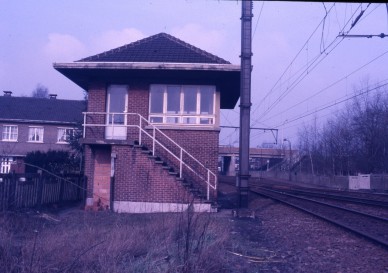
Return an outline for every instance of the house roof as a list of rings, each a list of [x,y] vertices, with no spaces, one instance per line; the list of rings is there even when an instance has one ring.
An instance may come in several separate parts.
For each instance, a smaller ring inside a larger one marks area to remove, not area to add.
[[[223,59],[182,41],[172,36],[165,33],[160,33],[133,43],[95,55],[70,63],[54,63],[54,68],[84,89],[88,91],[90,85],[96,81],[108,83],[115,82],[121,83],[130,82],[134,79],[140,80],[144,82],[151,81],[155,83],[212,84],[216,85],[221,94],[221,109],[233,109],[238,101],[240,93],[240,66],[231,64]]]
[[[85,101],[72,100],[50,99],[44,98],[22,97],[0,96],[0,121],[17,122],[53,123],[72,124],[74,125],[82,121],[82,112],[86,110],[86,105]]]
[[[207,52],[187,43],[175,37],[165,33],[160,33],[149,37],[111,50],[79,60],[78,62],[154,62],[177,63],[195,63],[218,64],[230,64],[230,62]]]

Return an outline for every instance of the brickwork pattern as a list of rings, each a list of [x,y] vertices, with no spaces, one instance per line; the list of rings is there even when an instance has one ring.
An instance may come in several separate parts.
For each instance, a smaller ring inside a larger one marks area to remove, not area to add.
[[[117,154],[115,166],[115,174],[114,197],[115,201],[149,202],[172,203],[186,203],[193,200],[193,196],[172,176],[168,174],[167,170],[164,170],[161,165],[157,165],[153,159],[151,159],[139,149],[128,146],[113,146],[111,150]]]
[[[110,204],[110,180],[111,160],[111,156],[110,149],[104,148],[100,148],[95,150],[94,163],[95,168],[94,169],[94,178],[93,195],[94,205],[101,209],[101,208],[105,209],[109,208]]]
[[[106,88],[105,84],[100,84],[95,84],[91,86],[88,92],[88,107],[87,112],[106,112]],[[86,127],[86,139],[105,139],[105,127]],[[105,124],[105,115],[90,115],[92,116],[87,116],[87,121],[86,119],[87,124]]]
[[[178,182],[163,169],[155,167],[155,163],[145,155],[130,146],[112,146],[112,152],[117,152],[115,171],[116,169],[114,197],[115,201],[164,202],[180,202],[187,201],[188,193],[182,185],[176,186]],[[183,129],[178,129],[163,129],[163,132],[184,148],[215,174],[217,174],[218,158],[218,144],[219,130]],[[136,81],[129,83],[128,102],[128,113],[138,113],[148,120],[149,102],[149,81]],[[106,84],[96,84],[90,88],[89,93],[88,111],[106,112]],[[194,166],[195,174],[186,168],[183,169],[183,176],[187,178],[206,193],[207,188],[205,183],[198,176],[207,178],[207,172],[202,172],[195,162],[186,156],[184,160]],[[177,171],[179,171],[179,162],[170,154],[157,146],[156,153]],[[104,141],[104,127],[89,129],[85,138]],[[127,128],[128,142],[139,140],[139,130],[134,128]],[[160,137],[163,144],[179,156],[179,150],[167,140]],[[141,142],[152,150],[152,141],[143,133]],[[128,116],[128,124],[139,124],[139,116]],[[92,121],[96,124],[105,124],[105,117],[101,115]],[[211,190],[210,193],[213,200],[217,197],[217,191]],[[147,131],[152,135],[152,130]]]

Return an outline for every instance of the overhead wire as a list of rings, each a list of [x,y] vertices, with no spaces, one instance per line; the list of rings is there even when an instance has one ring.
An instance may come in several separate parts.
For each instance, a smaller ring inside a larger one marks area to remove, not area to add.
[[[388,50],[381,54],[366,63],[354,70],[348,74],[337,80],[325,87],[321,89],[317,92],[303,100],[297,103],[283,111],[277,114],[273,115],[265,120],[261,122],[265,122],[285,113],[290,110],[309,100],[313,98],[332,87],[345,80],[350,76],[358,72],[369,65],[376,61],[388,53]]]
[[[264,5],[264,3],[266,2],[262,1],[262,5],[257,19],[254,31],[252,37],[253,39],[254,37],[258,26],[259,20],[260,20]]]
[[[261,119],[269,113],[277,104],[295,88],[307,75],[306,72],[308,68],[310,72],[316,68],[344,39],[343,38],[341,39],[337,36],[326,48],[325,50],[326,54],[324,55],[321,53],[317,55],[311,63],[306,66],[308,67],[301,72],[298,76],[296,80],[294,80],[290,86],[283,92],[280,95],[259,117],[255,120],[259,120]],[[343,30],[344,30],[354,16],[356,12],[355,11],[343,28]],[[332,47],[329,52],[327,52],[326,52],[328,48]],[[295,76],[296,74],[292,75]]]
[[[252,113],[254,114],[257,110],[262,104],[279,83],[298,57],[301,53],[310,40],[314,35],[317,31],[323,22],[324,21],[324,17],[320,22],[315,28],[306,41],[301,48],[294,57],[289,64],[285,69],[278,79],[272,87],[266,94],[258,105],[259,106],[256,106]],[[330,13],[330,12],[335,5],[335,2],[329,10],[328,13]]]
[[[274,126],[274,128],[277,128],[285,124],[291,123],[295,121],[303,118],[310,115],[315,114],[319,112],[327,109],[342,103],[350,100],[354,98],[365,94],[372,91],[377,90],[382,87],[387,86],[388,86],[388,82],[387,83],[381,84],[371,89],[367,88],[367,90],[356,94],[352,96],[345,98],[339,101],[336,100],[334,103],[324,106],[314,111],[309,113],[303,114],[300,116],[296,117],[292,119],[288,119],[285,123]],[[380,82],[388,81],[388,80],[388,79],[386,79]]]

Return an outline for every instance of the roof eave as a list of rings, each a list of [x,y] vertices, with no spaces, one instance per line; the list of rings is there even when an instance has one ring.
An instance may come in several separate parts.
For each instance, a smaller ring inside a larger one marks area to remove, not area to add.
[[[128,70],[136,69],[159,70],[177,70],[216,71],[240,71],[240,65],[226,64],[195,63],[176,63],[154,62],[74,62],[70,63],[54,63],[53,65],[55,69],[97,69]]]

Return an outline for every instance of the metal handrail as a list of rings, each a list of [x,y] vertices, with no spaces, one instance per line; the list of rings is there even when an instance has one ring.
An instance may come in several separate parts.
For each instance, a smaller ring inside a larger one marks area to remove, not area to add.
[[[86,127],[103,127],[112,126],[112,136],[114,131],[114,127],[122,127],[139,128],[139,145],[143,144],[142,143],[142,132],[152,140],[152,155],[155,156],[155,148],[157,144],[179,161],[179,172],[180,178],[182,178],[183,166],[184,166],[205,182],[207,185],[207,200],[211,199],[210,198],[210,188],[217,190],[217,176],[210,169],[205,166],[197,159],[177,143],[158,128],[152,124],[146,119],[141,115],[137,113],[117,113],[109,112],[111,113],[103,112],[83,112],[84,117],[83,132],[83,136],[85,139],[86,131]],[[133,124],[135,125],[121,124],[114,124],[114,115],[124,115],[139,116],[139,125]],[[112,123],[100,124],[87,124],[86,115],[111,115]],[[207,178],[203,177],[188,164],[182,160],[184,154],[193,160],[201,167],[206,170]],[[180,150],[179,157],[175,154],[158,140],[157,141],[156,135],[156,131],[173,144]],[[145,122],[145,125],[151,127],[152,131],[153,131],[152,135],[143,129],[143,122]],[[211,180],[212,176],[214,180],[214,185],[212,185]]]

